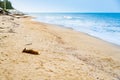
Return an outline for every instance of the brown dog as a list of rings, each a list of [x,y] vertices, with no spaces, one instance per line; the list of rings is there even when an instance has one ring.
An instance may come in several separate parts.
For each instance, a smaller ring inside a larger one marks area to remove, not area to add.
[[[25,47],[22,52],[25,53],[27,53],[35,55],[39,55],[40,54],[36,51],[32,50],[33,49],[27,50]]]

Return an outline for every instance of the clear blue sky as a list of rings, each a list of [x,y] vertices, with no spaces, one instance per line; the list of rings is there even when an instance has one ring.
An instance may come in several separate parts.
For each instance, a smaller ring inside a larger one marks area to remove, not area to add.
[[[14,7],[19,10],[25,12],[120,12],[120,0],[10,0],[13,4]]]

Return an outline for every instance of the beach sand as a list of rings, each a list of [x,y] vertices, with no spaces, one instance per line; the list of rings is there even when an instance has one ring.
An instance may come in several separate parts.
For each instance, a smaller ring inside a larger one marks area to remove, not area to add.
[[[0,80],[120,80],[120,47],[106,42],[104,41],[80,32],[75,31],[71,29],[68,29],[53,25],[39,22],[31,21],[30,17],[26,18],[22,18],[7,16],[0,16]],[[39,52],[39,55],[35,55],[26,53],[22,53],[22,52],[24,48],[31,49],[35,51]]]

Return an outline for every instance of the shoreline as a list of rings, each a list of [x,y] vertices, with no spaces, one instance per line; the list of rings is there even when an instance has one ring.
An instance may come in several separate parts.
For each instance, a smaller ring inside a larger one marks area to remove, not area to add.
[[[65,28],[50,24],[34,21],[31,20],[32,17],[24,17],[18,18],[7,16],[0,16],[0,22],[1,20],[0,27],[1,25],[0,32],[0,44],[0,78],[4,80],[14,80],[19,79],[19,80],[23,79],[26,80],[30,79],[35,80],[41,79],[46,80],[102,80],[100,79],[107,80],[120,79],[120,48],[116,46],[91,36],[84,33],[80,32],[70,29]],[[31,49],[36,51],[39,52],[39,55],[33,55],[25,53],[22,53],[22,52],[24,48]]]
[[[71,27],[67,27],[63,25],[52,24],[50,23],[42,22],[38,20],[35,20],[38,18],[33,16],[28,15],[30,18],[31,16],[31,21],[43,23],[51,25],[54,25],[62,28],[71,29],[77,32],[83,33],[87,35],[98,39],[110,44],[115,46],[120,47],[120,45],[109,41],[103,39],[89,34],[89,33],[84,32],[75,30],[75,29]]]
[[[95,36],[89,34],[84,32],[78,31],[72,28],[73,27],[68,27],[61,25],[54,24],[43,22],[36,20],[36,17],[30,16],[29,16],[31,19],[31,21],[45,24],[56,26],[63,28],[72,30],[78,32],[82,33],[89,36],[93,37],[102,41],[112,45],[112,46],[116,46],[116,47],[120,48],[120,45],[116,44],[112,42],[107,41]]]

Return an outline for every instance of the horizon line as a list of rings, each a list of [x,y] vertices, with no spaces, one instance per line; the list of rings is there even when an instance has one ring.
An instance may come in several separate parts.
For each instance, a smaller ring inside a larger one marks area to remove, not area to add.
[[[79,12],[75,11],[77,12],[22,12],[25,13],[120,13],[120,12]]]

